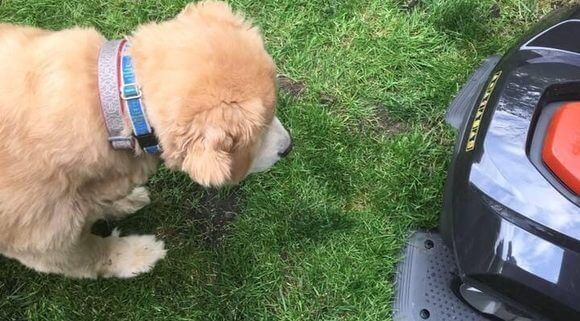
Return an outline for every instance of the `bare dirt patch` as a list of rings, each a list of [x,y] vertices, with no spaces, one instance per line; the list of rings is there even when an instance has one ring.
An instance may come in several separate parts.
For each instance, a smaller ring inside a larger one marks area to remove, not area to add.
[[[408,125],[406,123],[397,120],[390,116],[387,108],[381,103],[377,103],[372,106],[373,115],[364,123],[364,129],[371,128],[373,132],[378,133],[389,136],[400,134],[408,129]]]
[[[238,188],[225,193],[220,193],[214,189],[200,189],[201,197],[199,203],[193,208],[191,213],[194,224],[201,233],[202,238],[211,246],[218,246],[221,242],[227,232],[227,225],[239,214],[240,208],[240,193]]]
[[[296,98],[304,95],[307,90],[307,86],[305,82],[293,79],[285,75],[277,75],[278,84],[279,88],[291,96]]]

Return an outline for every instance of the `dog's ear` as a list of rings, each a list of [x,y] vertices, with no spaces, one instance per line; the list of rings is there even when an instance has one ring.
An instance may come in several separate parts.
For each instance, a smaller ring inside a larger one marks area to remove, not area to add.
[[[233,163],[232,152],[234,142],[231,136],[221,129],[217,128],[205,128],[196,140],[191,142],[188,147],[182,165],[182,170],[189,174],[192,179],[203,186],[210,187],[217,187],[223,185],[231,180],[231,175]]]
[[[222,1],[200,1],[202,2],[188,4],[180,13],[177,18],[188,20],[195,20],[209,22],[216,21],[229,24],[235,27],[243,27],[247,29],[251,27],[251,25],[246,25],[245,19],[240,13],[234,13],[230,5]]]
[[[196,14],[210,16],[221,16],[225,13],[229,15],[233,14],[231,7],[226,3],[222,1],[215,1],[208,0],[195,3],[190,3],[180,12],[179,17],[190,17],[196,15]]]

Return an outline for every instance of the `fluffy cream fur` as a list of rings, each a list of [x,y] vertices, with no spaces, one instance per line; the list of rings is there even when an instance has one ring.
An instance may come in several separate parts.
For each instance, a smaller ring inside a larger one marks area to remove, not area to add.
[[[100,109],[97,85],[97,56],[104,39],[95,29],[75,28],[59,32],[0,23],[0,252],[38,271],[61,274],[72,277],[130,277],[150,270],[157,261],[165,256],[163,242],[150,235],[120,237],[118,233],[104,239],[91,234],[90,227],[97,220],[107,216],[119,218],[135,212],[149,203],[148,191],[142,185],[155,170],[161,157],[170,168],[186,171],[197,183],[208,186],[218,186],[243,179],[251,168],[274,116],[275,94],[275,68],[272,60],[265,51],[259,31],[222,2],[204,2],[186,7],[174,20],[141,26],[131,37],[136,74],[144,92],[148,115],[164,150],[160,157],[113,150],[107,141],[107,135]]]

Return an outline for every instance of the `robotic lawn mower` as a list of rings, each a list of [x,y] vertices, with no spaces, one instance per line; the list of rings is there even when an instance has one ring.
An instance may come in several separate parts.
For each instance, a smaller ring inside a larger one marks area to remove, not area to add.
[[[513,321],[567,321],[580,320],[580,7],[559,10],[550,15],[504,56],[490,56],[472,76],[448,109],[447,122],[459,131],[448,175],[439,232],[417,232],[411,238],[397,274],[397,295],[395,301],[395,321],[431,320],[436,321],[508,320]]]

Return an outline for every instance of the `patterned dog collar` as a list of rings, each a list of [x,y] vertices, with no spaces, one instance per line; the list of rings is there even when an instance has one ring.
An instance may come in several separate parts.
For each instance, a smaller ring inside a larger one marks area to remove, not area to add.
[[[135,149],[136,143],[148,154],[159,154],[161,150],[153,129],[150,124],[145,113],[142,92],[136,80],[132,59],[127,50],[130,46],[127,40],[115,40],[105,42],[101,48],[98,61],[98,78],[99,92],[102,112],[109,135],[108,139],[114,149]],[[133,136],[127,136],[124,132],[125,124],[123,118],[126,112],[131,122]]]

